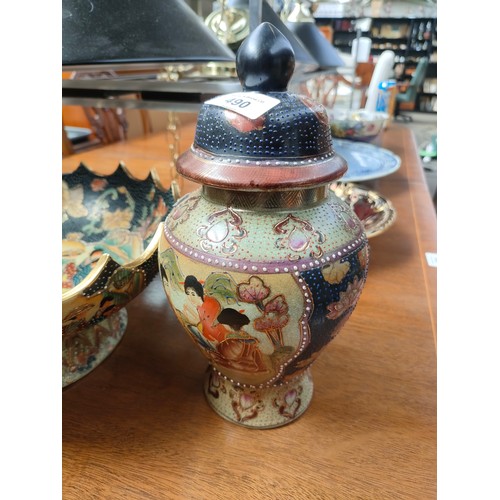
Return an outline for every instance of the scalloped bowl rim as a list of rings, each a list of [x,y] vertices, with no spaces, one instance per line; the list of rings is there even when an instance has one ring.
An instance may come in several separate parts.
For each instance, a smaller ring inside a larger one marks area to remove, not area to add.
[[[118,262],[107,253],[103,253],[90,273],[79,283],[74,287],[66,291],[62,292],[62,302],[72,299],[94,283],[99,277],[108,262],[112,261],[120,268],[124,268],[133,269],[139,266],[151,257],[156,250],[161,236],[163,226],[163,222],[160,222],[150,242],[142,254],[128,262],[123,264]],[[151,169],[146,177],[142,179],[132,174],[125,164],[120,161],[115,169],[108,174],[104,174],[96,172],[83,162],[80,162],[77,168],[71,172],[63,173],[63,177],[74,173],[82,167],[86,169],[91,174],[101,178],[111,177],[121,169],[132,181],[143,182],[149,181],[153,183],[156,188],[160,189],[163,193],[167,193],[171,188],[163,185],[155,168]]]

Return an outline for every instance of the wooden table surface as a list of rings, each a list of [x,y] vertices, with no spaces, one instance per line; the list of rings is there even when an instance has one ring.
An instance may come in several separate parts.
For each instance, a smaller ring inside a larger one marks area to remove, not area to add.
[[[311,369],[316,387],[311,405],[301,418],[287,426],[270,430],[247,429],[223,420],[213,412],[205,401],[202,389],[206,361],[182,330],[169,307],[158,277],[128,307],[128,324],[123,340],[107,360],[91,373],[63,391],[63,496],[64,500],[118,499],[413,499],[424,500],[436,498],[437,469],[436,444],[436,269],[427,265],[425,252],[436,252],[436,215],[424,178],[413,135],[406,126],[393,123],[382,135],[380,144],[402,157],[402,166],[397,172],[372,182],[372,187],[392,202],[398,214],[395,224],[384,233],[370,239],[371,255],[367,282],[357,307],[341,332],[323,351]],[[123,159],[132,170],[155,166],[169,179],[166,138],[154,136],[67,157],[63,162],[65,172],[74,169],[82,159],[91,166],[105,169]],[[181,135],[183,149],[191,143],[193,131],[186,128]]]

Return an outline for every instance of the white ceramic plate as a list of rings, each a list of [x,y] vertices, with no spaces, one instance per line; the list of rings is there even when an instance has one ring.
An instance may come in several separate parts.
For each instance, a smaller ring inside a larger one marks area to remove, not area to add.
[[[361,182],[386,176],[391,174],[398,170],[401,164],[401,158],[390,151],[373,144],[334,138],[333,143],[334,151],[344,158],[348,164],[348,172],[338,181],[347,182]]]

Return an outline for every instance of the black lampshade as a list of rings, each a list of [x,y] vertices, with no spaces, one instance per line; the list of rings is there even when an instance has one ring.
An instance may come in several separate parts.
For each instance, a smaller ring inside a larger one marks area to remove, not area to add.
[[[183,62],[234,61],[235,54],[215,36],[184,0],[62,0],[62,59],[63,69],[118,68],[130,65],[145,67],[166,62]]]
[[[345,64],[337,51],[321,32],[316,25],[315,21],[306,4],[302,3],[298,0],[289,16],[287,17],[286,24],[290,31],[297,37],[319,64],[321,69],[326,69],[344,66]]]
[[[318,61],[320,68],[324,69],[344,66],[345,64],[335,48],[332,46],[314,23],[288,22],[287,25],[292,32],[297,36],[308,50],[314,57]]]

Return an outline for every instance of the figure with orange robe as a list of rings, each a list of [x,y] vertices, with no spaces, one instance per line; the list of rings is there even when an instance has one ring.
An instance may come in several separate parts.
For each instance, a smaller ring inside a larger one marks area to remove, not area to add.
[[[217,345],[217,355],[215,360],[220,364],[230,368],[247,372],[266,372],[267,368],[263,359],[263,355],[258,346],[259,341],[247,333],[242,328],[251,322],[247,316],[232,308],[226,308],[221,311],[217,318],[220,325],[227,325],[228,329],[226,337]]]
[[[222,309],[221,305],[215,298],[205,295],[202,285],[195,276],[190,275],[185,278],[184,288],[188,301],[184,308],[185,315],[189,317],[191,315],[190,310],[194,306],[198,314],[200,327],[203,337],[210,341],[220,342],[225,338],[227,331],[224,326],[217,322],[217,317]]]

